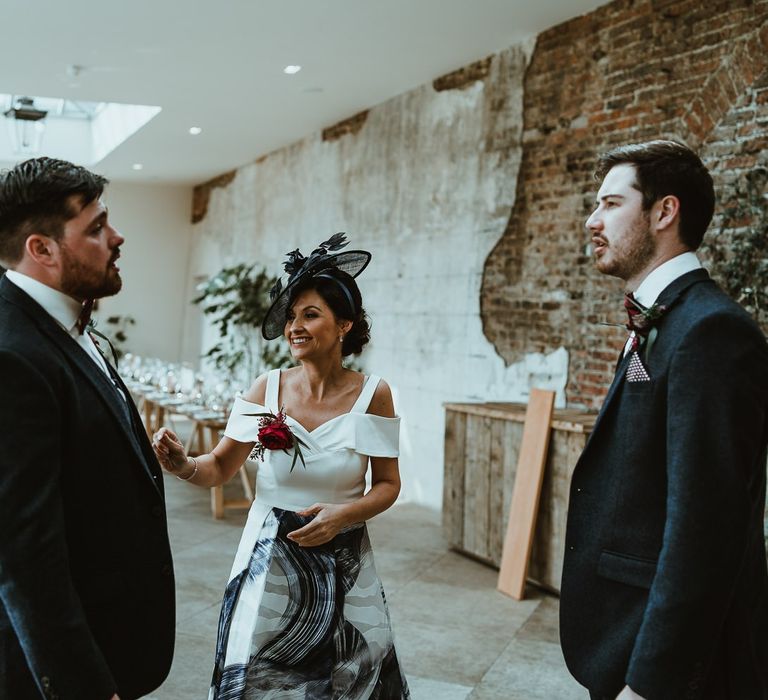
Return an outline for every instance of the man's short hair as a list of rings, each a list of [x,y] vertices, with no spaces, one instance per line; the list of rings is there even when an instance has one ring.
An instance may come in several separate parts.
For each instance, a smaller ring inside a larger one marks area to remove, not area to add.
[[[6,265],[15,265],[22,259],[26,240],[31,233],[39,233],[58,240],[63,236],[65,223],[78,214],[72,205],[73,197],[77,198],[82,206],[86,206],[100,197],[108,180],[81,167],[65,161],[44,157],[24,161],[13,168],[0,173],[0,260]]]
[[[715,198],[712,177],[697,154],[684,144],[671,140],[655,140],[643,143],[620,146],[609,151],[599,157],[596,178],[603,179],[614,166],[625,164],[634,165],[636,173],[636,187],[642,194],[643,210],[648,211],[657,200],[669,195],[676,196],[680,203],[679,232],[681,241],[690,249],[696,250],[700,245],[714,213]]]

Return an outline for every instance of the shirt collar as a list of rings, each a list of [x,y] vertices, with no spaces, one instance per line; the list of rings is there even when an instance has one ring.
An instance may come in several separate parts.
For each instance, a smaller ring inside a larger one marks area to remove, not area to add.
[[[650,272],[641,283],[634,293],[635,299],[644,306],[649,307],[654,304],[663,290],[677,278],[693,270],[702,268],[701,263],[695,253],[688,251],[668,260]]]
[[[76,325],[82,306],[78,301],[61,292],[46,285],[28,276],[13,270],[6,270],[5,277],[26,293],[36,302],[66,330],[71,333]]]

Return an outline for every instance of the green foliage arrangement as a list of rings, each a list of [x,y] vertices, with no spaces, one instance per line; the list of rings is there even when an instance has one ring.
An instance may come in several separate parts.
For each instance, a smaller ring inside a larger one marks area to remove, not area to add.
[[[706,247],[706,253],[710,256],[712,274],[730,295],[745,307],[763,329],[768,328],[768,167],[756,167],[744,175],[736,184],[733,195],[724,207],[717,236]]]
[[[257,374],[268,369],[291,366],[293,362],[289,351],[284,343],[268,343],[262,339],[259,329],[270,304],[269,291],[276,280],[268,275],[264,269],[257,270],[257,265],[241,264],[224,268],[197,288],[198,295],[191,302],[202,306],[203,313],[212,317],[213,325],[218,329],[219,341],[204,354],[204,358],[211,360],[216,368],[251,382]]]
[[[129,315],[113,315],[105,318],[105,323],[109,326],[108,335],[115,353],[117,359],[121,358],[126,352],[126,345],[128,338],[128,328],[136,324],[135,319]]]

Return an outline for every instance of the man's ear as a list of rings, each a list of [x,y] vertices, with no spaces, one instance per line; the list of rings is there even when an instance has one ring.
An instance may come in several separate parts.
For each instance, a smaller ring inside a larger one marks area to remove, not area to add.
[[[667,229],[674,225],[679,225],[680,203],[678,198],[673,195],[667,195],[657,202],[654,207],[654,215],[652,218],[652,222],[657,230],[662,230]]]
[[[25,252],[34,262],[45,267],[51,267],[57,264],[59,255],[59,245],[55,240],[47,236],[36,234],[29,235],[25,242]]]

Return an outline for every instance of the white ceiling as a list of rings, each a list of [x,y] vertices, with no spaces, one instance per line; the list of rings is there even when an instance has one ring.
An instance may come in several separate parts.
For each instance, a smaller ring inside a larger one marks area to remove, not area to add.
[[[0,0],[0,93],[25,94],[103,102],[120,102],[162,106],[161,113],[93,168],[115,180],[196,184],[223,173],[343,119],[603,4],[605,0],[348,0],[102,0]],[[299,64],[304,68],[292,77],[281,71],[288,64]],[[70,65],[85,66],[76,80],[67,73]],[[188,127],[195,125],[204,128],[200,136],[189,136]],[[145,167],[138,173],[131,169],[136,161]]]

